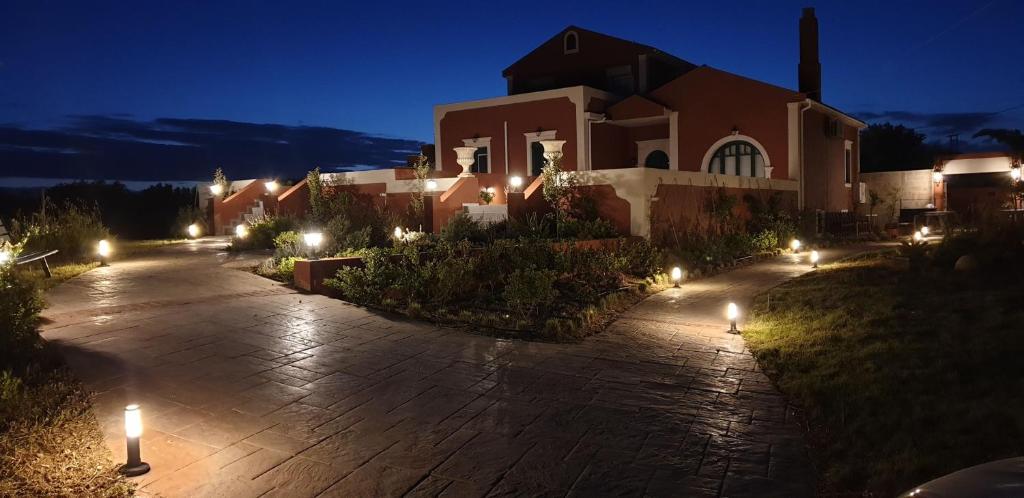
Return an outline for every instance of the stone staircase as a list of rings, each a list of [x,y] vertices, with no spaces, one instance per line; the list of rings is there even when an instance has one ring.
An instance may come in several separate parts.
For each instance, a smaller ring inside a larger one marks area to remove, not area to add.
[[[229,223],[222,228],[223,235],[233,235],[235,232],[235,227],[242,223],[249,223],[255,220],[263,217],[265,213],[264,208],[263,200],[256,199],[247,208],[246,210],[242,211],[238,217],[231,219]]]

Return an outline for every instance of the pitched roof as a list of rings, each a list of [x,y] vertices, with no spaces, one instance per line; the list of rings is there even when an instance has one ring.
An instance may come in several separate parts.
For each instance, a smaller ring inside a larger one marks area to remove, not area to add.
[[[580,34],[585,33],[589,36],[598,37],[614,42],[631,46],[639,52],[656,55],[677,63],[695,65],[690,62],[651,46],[619,38],[573,25],[568,26],[540,44],[528,53],[503,70],[502,75],[506,76],[519,64],[530,57],[547,44],[556,40],[560,40],[568,31],[574,31]]]

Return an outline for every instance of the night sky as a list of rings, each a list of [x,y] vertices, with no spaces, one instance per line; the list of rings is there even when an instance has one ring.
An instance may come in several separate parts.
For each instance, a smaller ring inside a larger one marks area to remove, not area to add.
[[[827,2],[511,2],[501,3],[383,2],[288,2],[61,2],[0,0],[0,176],[111,178],[138,180],[203,180],[219,164],[234,178],[279,174],[297,176],[316,165],[328,170],[366,165],[389,166],[432,139],[432,105],[504,95],[502,69],[569,24],[652,45],[694,63],[708,65],[790,88],[796,88],[797,24],[802,6],[815,6],[820,24],[824,102],[872,122],[899,121],[944,142],[947,133],[960,133],[963,141],[981,127],[1024,127],[1023,1],[1007,0],[984,2],[889,1]],[[975,141],[965,146],[984,149],[990,145]]]

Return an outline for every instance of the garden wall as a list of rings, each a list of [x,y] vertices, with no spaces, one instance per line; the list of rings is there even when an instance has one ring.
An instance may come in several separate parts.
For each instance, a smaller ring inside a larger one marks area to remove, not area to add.
[[[656,242],[665,240],[674,234],[688,232],[708,236],[714,224],[709,211],[709,200],[718,194],[719,190],[736,199],[732,214],[742,220],[750,219],[750,212],[743,196],[752,196],[761,200],[765,206],[773,195],[780,195],[780,208],[789,211],[795,215],[797,211],[797,192],[790,190],[751,189],[724,187],[708,187],[673,184],[660,184],[657,189],[655,199],[651,203],[651,239]]]

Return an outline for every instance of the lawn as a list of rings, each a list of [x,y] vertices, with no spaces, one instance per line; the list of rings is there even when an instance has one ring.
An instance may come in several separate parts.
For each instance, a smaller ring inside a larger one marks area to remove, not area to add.
[[[907,262],[891,254],[871,255],[821,268],[759,297],[743,334],[763,369],[792,401],[803,408],[823,495],[891,496],[914,485],[964,467],[1024,453],[1024,333],[1024,312],[1018,268],[963,274],[947,268],[932,268],[920,273],[909,271]]]

